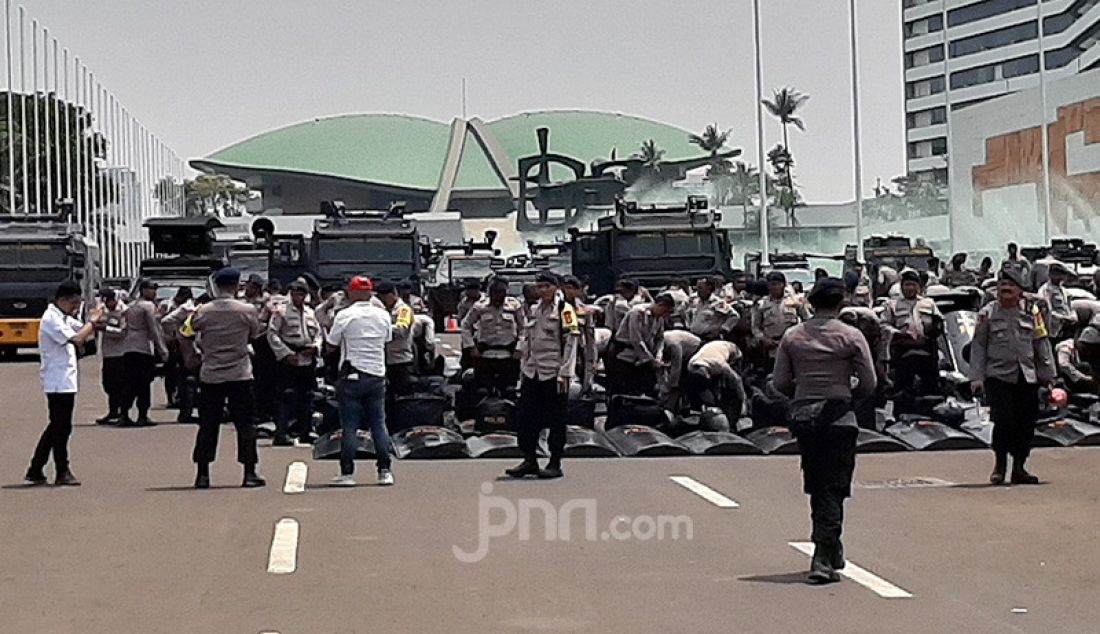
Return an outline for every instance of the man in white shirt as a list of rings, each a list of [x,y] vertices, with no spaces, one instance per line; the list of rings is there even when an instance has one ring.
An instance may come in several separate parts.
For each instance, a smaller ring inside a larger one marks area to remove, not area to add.
[[[379,485],[387,486],[395,483],[391,468],[391,443],[385,422],[386,374],[385,355],[386,344],[392,340],[391,316],[388,312],[372,303],[373,282],[365,276],[355,276],[349,283],[346,297],[351,304],[338,313],[326,338],[330,350],[338,348],[340,352],[339,375],[336,392],[343,434],[340,463],[341,474],[332,480],[333,486],[355,486],[354,462],[357,446],[357,430],[369,426],[376,454]]]
[[[49,422],[37,445],[25,478],[28,484],[39,485],[47,483],[44,468],[52,451],[56,471],[55,484],[59,486],[79,486],[79,482],[69,469],[68,441],[72,431],[72,418],[78,384],[77,349],[94,336],[95,324],[105,313],[101,304],[91,311],[89,322],[82,325],[75,317],[81,306],[82,292],[80,285],[72,280],[62,283],[57,289],[54,302],[48,306],[40,321],[39,344],[41,363],[40,374],[48,408]]]

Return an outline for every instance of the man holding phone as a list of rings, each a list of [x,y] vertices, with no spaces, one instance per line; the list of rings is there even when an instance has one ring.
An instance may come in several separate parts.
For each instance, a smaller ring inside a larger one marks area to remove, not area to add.
[[[70,280],[61,284],[56,291],[54,302],[48,306],[40,321],[39,340],[42,385],[47,401],[49,422],[40,438],[25,477],[27,483],[33,485],[46,485],[45,466],[52,452],[56,473],[55,484],[59,486],[80,486],[79,482],[69,469],[68,443],[72,430],[72,419],[78,385],[78,349],[94,337],[96,324],[104,315],[104,306],[98,305],[90,311],[88,323],[81,324],[77,319],[82,302],[82,289],[77,282]]]
[[[562,478],[561,460],[565,442],[567,399],[569,385],[575,373],[580,329],[575,311],[559,292],[560,281],[557,275],[546,271],[537,277],[535,288],[539,300],[531,310],[516,352],[521,356],[522,383],[520,400],[518,406],[518,444],[524,455],[523,463],[506,471],[506,475],[517,479],[532,475],[542,478]],[[546,468],[540,470],[537,460],[537,446],[541,428],[549,428],[549,443],[550,460]]]

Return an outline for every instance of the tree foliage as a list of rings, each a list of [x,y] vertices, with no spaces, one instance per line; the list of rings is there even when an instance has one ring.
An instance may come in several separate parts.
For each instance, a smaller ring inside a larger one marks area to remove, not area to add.
[[[245,203],[252,198],[252,192],[248,187],[223,174],[202,174],[192,180],[185,181],[184,186],[187,215],[214,215],[222,217],[239,216],[243,214]]]

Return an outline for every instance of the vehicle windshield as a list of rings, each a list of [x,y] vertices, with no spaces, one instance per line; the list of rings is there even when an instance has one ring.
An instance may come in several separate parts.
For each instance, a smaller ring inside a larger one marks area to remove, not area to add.
[[[472,278],[482,279],[492,273],[491,260],[490,256],[485,258],[471,258],[453,259],[449,260],[449,279]]]
[[[654,258],[686,256],[712,255],[715,250],[713,233],[707,232],[675,231],[677,232],[650,232],[626,234],[619,237],[617,250],[620,257],[635,258]]]
[[[349,238],[329,239],[318,240],[318,253],[320,262],[379,263],[383,262],[394,263],[410,263],[416,261],[416,243],[409,239],[395,238],[386,239],[380,238]]]
[[[66,246],[61,243],[42,243],[14,241],[10,242],[0,242],[0,267],[5,269],[27,267],[49,267],[68,268],[68,257]]]
[[[258,274],[266,279],[268,277],[269,263],[267,253],[261,254],[230,254],[230,265],[240,271],[242,278],[246,278],[252,274]]]
[[[205,281],[197,280],[168,280],[164,281],[158,281],[159,285],[156,293],[156,297],[154,301],[158,304],[164,300],[173,298],[181,287],[189,287],[193,297],[198,297],[207,292]]]

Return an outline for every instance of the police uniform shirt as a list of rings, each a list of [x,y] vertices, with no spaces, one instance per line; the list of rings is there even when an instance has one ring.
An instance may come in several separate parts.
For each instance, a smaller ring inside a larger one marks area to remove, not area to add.
[[[271,294],[259,310],[259,319],[262,324],[268,324],[276,311],[280,309],[283,305],[289,302],[289,295],[279,294]]]
[[[779,340],[789,328],[811,318],[804,299],[785,296],[779,299],[774,299],[770,295],[760,298],[752,308],[752,331],[754,336],[761,339]]]
[[[413,310],[416,315],[424,314],[428,314],[431,312],[426,302],[421,297],[414,294],[410,294],[406,302]]]
[[[663,343],[663,337],[666,325],[666,318],[659,318],[654,315],[649,304],[643,304],[634,307],[627,313],[615,335],[615,339],[624,348],[618,353],[617,358],[625,362],[637,365],[655,362],[659,357]]]
[[[639,293],[629,300],[619,294],[615,294],[612,298],[611,302],[608,304],[604,322],[606,327],[610,329],[613,333],[617,332],[622,321],[633,307],[641,305],[645,303]]]
[[[663,386],[671,390],[679,387],[682,371],[687,362],[699,349],[702,345],[702,340],[690,332],[682,330],[670,330],[663,333],[662,359],[668,363],[668,369],[660,378]]]
[[[578,299],[573,302],[580,333],[579,351],[583,354],[587,369],[585,377],[586,381],[591,381],[594,377],[598,361],[598,346],[596,338],[596,329],[595,320],[598,310]]]
[[[414,315],[410,306],[398,298],[393,306],[387,311],[390,315],[393,333],[391,340],[385,345],[386,365],[394,365],[411,363],[414,359],[412,344],[412,330]]]
[[[519,345],[522,355],[521,370],[524,377],[544,381],[560,378],[572,378],[575,374],[579,329],[573,307],[560,298],[552,302],[540,301],[530,309],[523,336]]]
[[[114,310],[105,310],[104,317],[105,328],[100,335],[100,352],[103,358],[119,358],[126,352],[123,346],[126,330],[126,321],[125,317],[126,305],[118,301]]]
[[[889,300],[885,303],[880,317],[883,345],[888,348],[890,344],[890,340],[894,334],[905,332],[914,335],[925,336],[925,328],[930,320],[942,316],[933,299],[919,296],[912,299],[907,299],[903,297]]]
[[[1077,345],[1075,339],[1066,339],[1055,346],[1055,354],[1058,373],[1072,383],[1080,383],[1090,378],[1078,369],[1077,365],[1080,361],[1077,351]]]
[[[1063,327],[1075,325],[1077,321],[1077,314],[1073,309],[1064,288],[1048,281],[1039,288],[1039,294],[1047,303],[1050,321],[1049,328],[1051,334],[1057,335],[1061,334]]]
[[[773,382],[776,389],[799,400],[814,400],[862,398],[874,392],[877,382],[873,361],[866,339],[860,331],[834,318],[815,317],[790,329],[781,340],[777,352]],[[851,387],[852,376],[857,379],[856,388]]]
[[[122,354],[129,353],[156,354],[162,357],[168,356],[160,325],[157,320],[156,308],[150,300],[140,299],[128,305],[125,312],[126,334],[121,344]]]
[[[506,297],[501,307],[492,306],[488,298],[484,298],[473,306],[461,323],[462,341],[463,349],[477,347],[485,359],[506,359],[511,357],[519,338],[523,311],[522,303],[514,298]]]
[[[688,363],[689,371],[696,371],[700,369],[705,369],[708,376],[714,378],[719,376],[732,378],[734,374],[732,366],[742,355],[736,344],[725,341],[713,341],[702,345],[699,349],[690,359]]]
[[[978,283],[977,274],[972,270],[965,267],[961,269],[956,269],[952,267],[948,267],[945,271],[941,279],[942,284],[949,287],[968,286],[976,286]]]
[[[715,294],[713,294],[705,300],[695,297],[686,313],[690,331],[697,336],[704,339],[716,339],[721,337],[723,333],[732,331],[741,317],[731,305]]]
[[[317,349],[320,343],[320,334],[321,330],[313,309],[305,305],[300,309],[291,302],[286,302],[277,306],[271,316],[267,330],[267,340],[277,360],[287,362],[295,366],[310,366],[315,362]]]
[[[203,359],[200,371],[200,382],[212,384],[252,380],[253,376],[248,344],[263,332],[258,319],[256,306],[234,298],[218,298],[201,306],[185,324],[185,335],[194,334]]]
[[[456,311],[456,319],[460,322],[462,322],[476,303],[482,300],[481,296],[475,300],[471,299],[464,294],[457,306]]]
[[[1003,308],[997,301],[986,305],[980,310],[971,349],[971,379],[978,382],[993,378],[1009,383],[1016,383],[1021,372],[1026,383],[1046,382],[1052,380],[1055,374],[1051,348],[1042,314],[1036,306],[1010,308]]]
[[[1071,300],[1072,307],[1076,316],[1076,322],[1078,326],[1097,325],[1100,321],[1100,301],[1084,299]]]

